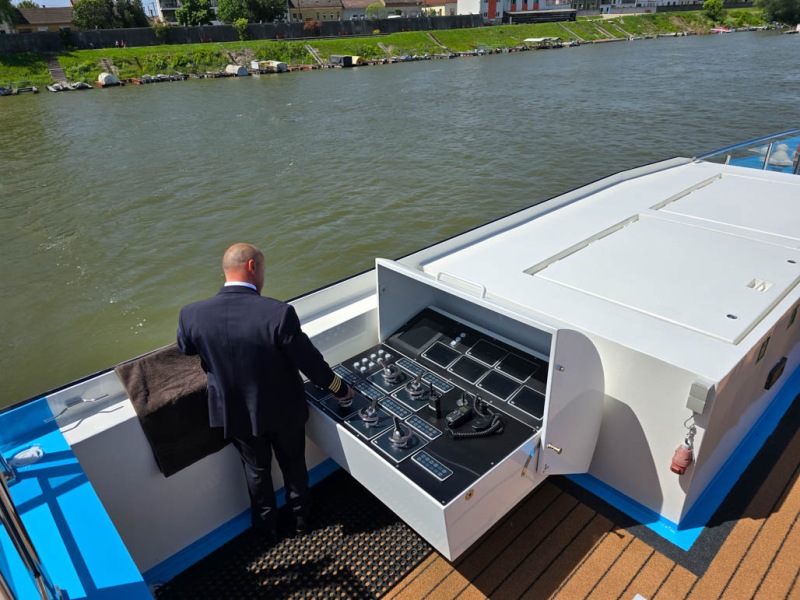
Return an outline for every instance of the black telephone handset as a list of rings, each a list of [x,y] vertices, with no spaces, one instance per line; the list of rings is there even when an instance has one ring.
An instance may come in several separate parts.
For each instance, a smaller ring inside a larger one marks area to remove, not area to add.
[[[475,408],[470,407],[465,395],[462,395],[457,408],[444,418],[452,439],[461,439],[483,437],[503,432],[504,423],[499,414],[488,411],[488,405],[479,396],[475,396],[473,404]],[[453,429],[471,421],[472,432],[457,432]],[[472,420],[476,413],[477,417],[473,422]]]
[[[449,428],[457,428],[472,419],[473,415],[473,409],[467,405],[462,405],[457,408],[446,415],[445,420],[446,423]]]

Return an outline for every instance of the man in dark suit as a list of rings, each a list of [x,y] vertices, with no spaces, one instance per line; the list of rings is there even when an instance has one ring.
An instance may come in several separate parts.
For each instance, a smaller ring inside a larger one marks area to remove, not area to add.
[[[287,502],[295,518],[295,527],[300,534],[307,530],[311,503],[305,455],[305,421],[309,417],[300,370],[317,386],[328,389],[345,405],[352,400],[353,392],[332,370],[301,328],[295,309],[289,304],[260,295],[264,282],[265,261],[263,253],[254,246],[238,242],[225,251],[222,263],[226,283],[216,296],[183,307],[180,312],[177,343],[182,352],[189,355],[199,354],[208,379],[209,420],[212,427],[223,427],[226,439],[230,439],[241,455],[251,501],[253,526],[273,541],[277,538],[277,510],[271,475],[271,463],[273,450],[283,476]]]

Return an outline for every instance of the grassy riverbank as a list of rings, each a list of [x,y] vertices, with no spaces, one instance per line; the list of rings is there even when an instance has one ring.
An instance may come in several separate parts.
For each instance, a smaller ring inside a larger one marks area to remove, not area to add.
[[[381,59],[393,56],[435,54],[471,51],[477,49],[494,50],[520,46],[527,37],[557,37],[567,41],[594,42],[601,40],[651,36],[673,33],[706,33],[713,27],[720,25],[736,28],[764,25],[761,11],[756,9],[728,10],[722,23],[710,21],[702,11],[623,16],[617,16],[611,19],[582,18],[575,22],[510,25],[430,32],[412,32],[343,39],[306,39],[294,41],[257,40],[240,42],[119,48],[71,51],[59,54],[60,63],[71,81],[95,81],[98,74],[110,67],[122,78],[161,73],[201,73],[220,70],[230,63],[248,64],[251,59],[279,60],[291,65],[315,64],[315,60],[305,47],[310,45],[321,59],[328,59],[332,53],[359,55],[367,59]],[[0,54],[0,85],[46,85],[52,83],[44,55],[27,53],[14,55]]]

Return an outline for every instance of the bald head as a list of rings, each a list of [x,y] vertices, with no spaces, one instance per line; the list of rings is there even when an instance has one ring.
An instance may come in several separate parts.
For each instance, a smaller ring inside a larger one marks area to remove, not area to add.
[[[255,246],[245,243],[236,243],[227,249],[223,256],[222,266],[227,282],[246,282],[255,285],[259,293],[263,287],[265,262],[263,253]]]

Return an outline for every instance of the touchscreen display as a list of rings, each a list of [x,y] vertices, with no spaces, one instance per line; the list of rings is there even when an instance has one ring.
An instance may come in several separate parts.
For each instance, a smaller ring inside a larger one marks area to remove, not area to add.
[[[543,418],[545,396],[542,394],[528,387],[523,387],[508,403],[519,408],[528,414],[540,420]]]
[[[497,397],[503,400],[507,400],[510,395],[519,387],[519,383],[493,370],[482,380],[477,384],[479,388],[483,389]]]
[[[485,366],[470,358],[466,357],[462,357],[452,365],[449,370],[464,379],[471,383],[473,383],[479,379],[487,370]]]
[[[485,340],[480,340],[466,353],[483,362],[490,366],[492,366],[501,358],[506,355],[506,351],[499,347]]]
[[[500,363],[497,368],[501,371],[520,381],[524,381],[538,370],[538,365],[513,354],[508,354]]]
[[[422,355],[441,367],[445,368],[451,364],[460,354],[455,350],[437,342]]]
[[[400,334],[397,339],[418,352],[423,348],[439,334],[439,330],[436,323],[430,318],[424,317],[406,331]]]

